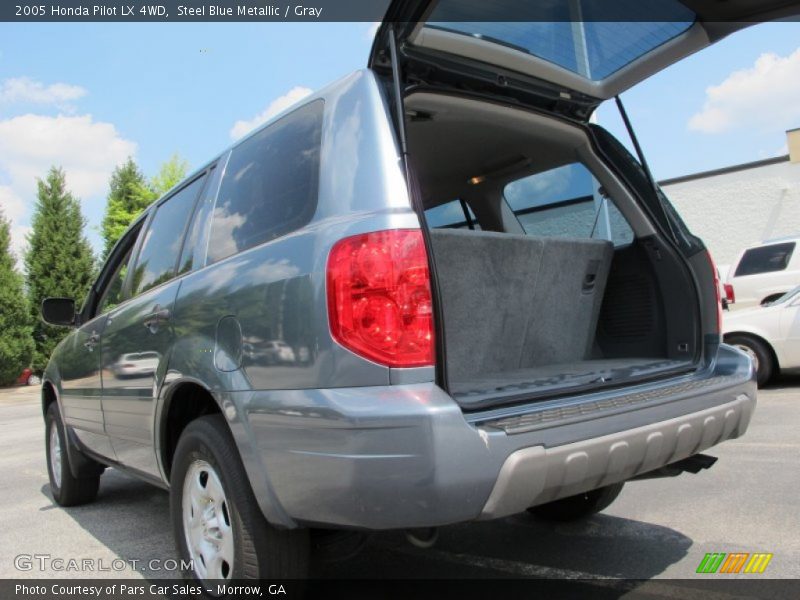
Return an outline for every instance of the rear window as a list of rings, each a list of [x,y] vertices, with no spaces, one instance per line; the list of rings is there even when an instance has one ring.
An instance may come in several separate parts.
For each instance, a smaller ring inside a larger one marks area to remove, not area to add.
[[[316,210],[318,189],[323,108],[323,100],[318,100],[301,107],[244,141],[232,151],[221,185],[213,215],[208,252],[209,264],[294,231],[308,223]]]
[[[573,163],[526,177],[510,183],[504,188],[504,196],[525,231],[529,235],[578,239],[596,238],[611,240],[617,247],[631,243],[634,236],[631,227],[610,198],[604,196],[599,184],[588,169],[581,163]]]
[[[743,276],[771,272],[775,272],[785,270],[788,265],[795,248],[795,242],[789,242],[748,249],[744,254],[736,269],[735,276]]]
[[[693,24],[696,15],[677,0],[616,0],[610,6],[608,0],[579,0],[572,2],[539,2],[523,3],[518,0],[493,0],[489,2],[464,3],[459,0],[439,0],[425,27],[446,30],[505,46],[548,61],[590,80],[601,80],[684,32]]]

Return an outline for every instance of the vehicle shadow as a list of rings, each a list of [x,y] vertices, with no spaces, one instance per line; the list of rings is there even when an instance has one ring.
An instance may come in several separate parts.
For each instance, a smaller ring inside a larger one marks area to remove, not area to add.
[[[476,578],[575,580],[579,583],[604,578],[647,580],[663,572],[686,555],[693,542],[690,538],[670,528],[645,522],[601,514],[579,522],[555,524],[540,521],[526,513],[497,521],[455,525],[442,528],[436,546],[422,550],[409,544],[402,532],[384,532],[373,535],[363,550],[354,557],[340,562],[316,563],[311,577],[325,579],[377,578],[386,580],[415,579],[438,579],[459,580]],[[178,572],[149,569],[147,562],[153,559],[164,561],[176,558],[169,515],[169,497],[164,491],[110,469],[103,475],[97,501],[85,506],[63,509],[77,523],[119,558],[137,561],[138,570],[145,578],[154,580],[179,576]],[[621,585],[604,585],[604,597],[616,597],[630,591],[634,581]],[[40,491],[50,500],[49,485],[43,485]]]
[[[800,386],[800,369],[789,370],[783,371],[766,384],[762,389],[771,390],[779,390],[783,388],[791,388]]]
[[[442,528],[436,545],[429,550],[412,547],[399,532],[375,534],[361,554],[348,561],[323,566],[319,575],[325,577],[363,577],[365,573],[378,573],[387,578],[512,578],[595,579],[600,578],[649,579],[683,558],[693,543],[690,538],[670,528],[639,521],[599,514],[577,523],[551,523],[540,521],[526,513],[497,521],[456,525]]]
[[[160,570],[166,560],[176,558],[169,512],[169,496],[164,490],[127,476],[114,469],[107,469],[101,478],[100,488],[96,502],[76,507],[60,508],[80,526],[118,557],[126,561],[136,561],[136,571],[146,578],[169,578],[180,577],[180,572]],[[42,494],[54,505],[48,483],[41,487]],[[91,573],[81,573],[79,577],[92,577]],[[157,561],[151,569],[148,563],[153,560]],[[39,510],[48,510],[52,506],[46,506]]]

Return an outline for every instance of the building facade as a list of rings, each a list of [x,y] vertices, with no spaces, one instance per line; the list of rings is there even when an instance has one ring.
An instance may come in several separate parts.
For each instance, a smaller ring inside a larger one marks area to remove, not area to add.
[[[800,128],[787,132],[789,154],[778,157],[661,181],[660,185],[692,231],[704,240],[721,271],[734,260],[744,247],[761,241],[800,234]]]

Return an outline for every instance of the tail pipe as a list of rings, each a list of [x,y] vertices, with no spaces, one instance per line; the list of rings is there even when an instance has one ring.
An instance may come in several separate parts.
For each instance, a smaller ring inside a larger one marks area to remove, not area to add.
[[[408,529],[405,531],[406,539],[413,545],[419,548],[428,549],[435,545],[438,538],[438,529],[434,527],[422,528]]]
[[[633,477],[632,480],[639,480],[677,476],[685,472],[696,474],[703,470],[711,468],[719,458],[703,454],[697,454],[647,473]]]

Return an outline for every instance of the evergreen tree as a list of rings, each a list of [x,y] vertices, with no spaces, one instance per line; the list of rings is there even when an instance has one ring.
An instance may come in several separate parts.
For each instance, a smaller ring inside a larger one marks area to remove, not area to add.
[[[187,161],[182,158],[176,153],[167,161],[161,165],[158,174],[151,179],[150,185],[156,196],[160,197],[186,177],[189,165]]]
[[[104,257],[106,257],[115,244],[131,223],[157,196],[154,190],[148,185],[144,176],[134,161],[129,157],[126,163],[116,168],[112,174],[110,182],[110,187],[105,214],[101,226],[101,232],[104,242]]]
[[[44,180],[38,179],[38,193],[32,221],[32,230],[28,239],[29,245],[25,259],[29,307],[33,317],[33,331],[34,345],[33,368],[38,371],[44,368],[54,347],[68,332],[66,328],[49,326],[42,321],[39,313],[42,300],[47,297],[66,297],[75,299],[76,306],[81,306],[92,280],[94,268],[94,258],[88,241],[84,235],[85,220],[81,213],[79,201],[67,191],[64,172],[60,168],[52,167]]]
[[[15,259],[10,248],[10,224],[0,211],[0,382],[0,386],[13,383],[23,370],[29,366],[33,352],[33,342],[29,311],[23,289],[22,278],[15,268]]]

